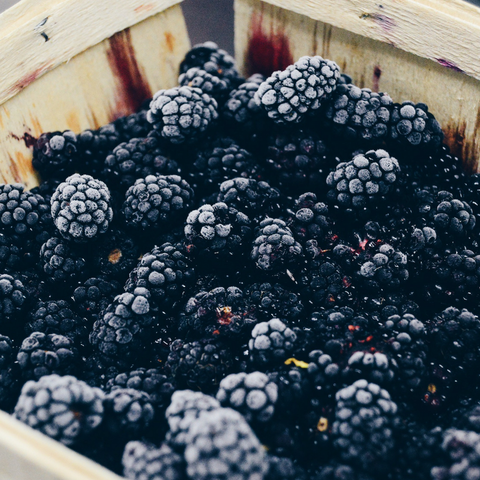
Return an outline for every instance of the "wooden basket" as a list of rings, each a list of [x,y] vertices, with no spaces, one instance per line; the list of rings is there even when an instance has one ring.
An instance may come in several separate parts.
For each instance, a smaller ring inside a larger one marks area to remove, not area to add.
[[[0,182],[23,182],[29,188],[39,183],[31,164],[31,141],[44,131],[71,129],[76,132],[89,128],[97,128],[119,117],[133,112],[158,89],[176,85],[178,64],[190,46],[178,0],[24,0],[0,15],[0,71],[4,72],[0,80]],[[424,101],[443,126],[447,141],[455,154],[462,155],[469,171],[479,170],[480,91],[480,9],[461,0],[340,0],[235,0],[235,47],[237,60],[243,73],[283,69],[304,54],[318,54],[336,61],[357,85],[389,93],[395,101]],[[77,480],[112,480],[119,477],[60,444],[29,428],[0,410],[0,479]]]

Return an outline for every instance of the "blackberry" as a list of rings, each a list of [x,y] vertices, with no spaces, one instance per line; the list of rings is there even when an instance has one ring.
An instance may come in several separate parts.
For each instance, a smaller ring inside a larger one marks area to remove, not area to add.
[[[252,235],[251,222],[247,215],[234,209],[223,203],[216,203],[212,205],[206,204],[188,214],[184,230],[187,248],[197,260],[197,264],[200,262],[207,265],[218,267],[221,261],[226,267],[224,261],[243,254],[248,247]]]
[[[222,79],[237,82],[239,79],[239,74],[236,65],[235,59],[224,50],[219,48],[216,43],[209,41],[199,44],[197,44],[189,50],[180,65],[180,74],[187,72],[190,68],[198,67],[210,74],[215,75]]]
[[[21,376],[19,364],[12,361],[10,365],[0,368],[0,408],[7,413],[12,413],[20,394],[21,389],[24,382]]]
[[[155,368],[148,369],[142,368],[138,368],[124,373],[120,373],[106,382],[105,390],[107,393],[119,389],[132,389],[147,393],[153,406],[155,407],[157,414],[164,413],[171,400],[171,397],[175,389],[175,384],[172,379],[163,374],[161,369]]]
[[[72,376],[61,376],[54,374],[42,377],[39,381],[27,381],[22,389],[21,394],[15,407],[14,415],[17,419],[68,446],[74,445],[87,438],[96,430],[102,421],[104,409],[102,403],[104,395],[100,389],[91,387],[84,382]]]
[[[187,466],[187,473],[190,478],[196,478],[208,480],[222,480],[232,478],[244,479],[263,478],[268,468],[266,460],[266,455],[259,441],[244,418],[237,411],[230,409],[221,408],[211,411],[202,411],[198,418],[192,422],[188,432],[188,443],[185,450],[185,459]]]
[[[103,174],[107,180],[110,186],[114,186],[120,190],[125,191],[134,184],[137,179],[156,174],[165,175],[180,174],[180,169],[177,162],[169,157],[163,148],[161,147],[157,138],[153,136],[142,138],[133,138],[127,142],[123,142],[117,145],[109,155],[105,158]]]
[[[254,365],[263,368],[273,364],[281,363],[291,356],[295,350],[297,337],[294,331],[286,326],[280,319],[272,319],[271,321],[258,323],[253,329],[248,345],[250,359]]]
[[[148,394],[144,392],[129,388],[116,389],[105,395],[103,400],[104,414],[103,424],[106,429],[113,435],[119,435],[125,438],[137,438],[143,434],[151,425],[155,415],[155,411]]]
[[[93,252],[92,263],[94,264],[97,274],[103,275],[112,280],[120,282],[126,280],[130,272],[137,264],[141,254],[140,249],[139,242],[120,229],[112,229],[103,236]]]
[[[335,89],[340,75],[339,68],[336,63],[318,56],[311,57],[303,56],[294,64],[289,66],[286,70],[274,72],[266,81],[261,84],[255,95],[255,101],[266,111],[268,115],[275,123],[282,124],[302,121],[307,113],[312,112],[319,109],[322,101],[330,96]]]
[[[167,442],[174,448],[181,451],[187,446],[188,440],[188,433],[192,424],[199,416],[202,412],[215,410],[221,408],[220,404],[215,398],[202,393],[189,390],[176,390],[172,396],[171,402],[166,411],[166,418],[170,428],[166,438]]]
[[[219,335],[223,338],[230,339],[238,345],[249,338],[251,330],[257,322],[256,314],[249,307],[246,296],[240,288],[232,286],[227,288],[218,287],[208,291],[201,291],[188,300],[178,319],[178,333],[184,338],[205,338],[211,335]]]
[[[186,342],[177,338],[170,346],[170,353],[164,368],[172,375],[178,388],[184,388],[207,393],[212,393],[216,391],[221,380],[233,371],[235,365],[231,350],[215,339],[203,339],[198,341]]]
[[[77,138],[78,142],[78,150],[81,161],[78,166],[81,172],[93,176],[95,179],[100,177],[104,168],[104,162],[107,156],[122,140],[122,136],[116,127],[114,123],[110,123],[96,130],[87,129],[78,134]]]
[[[445,466],[436,466],[432,468],[430,473],[433,480],[473,479],[478,477],[480,466],[480,457],[479,453],[480,445],[480,436],[476,432],[470,431],[458,430],[453,428],[448,430],[444,433],[442,445],[442,450],[444,454],[441,458],[446,464]],[[440,458],[435,459],[439,464]]]
[[[335,135],[346,141],[358,144],[378,145],[386,138],[393,104],[392,100],[388,94],[372,92],[368,87],[362,89],[352,84],[343,84],[338,86],[327,103],[324,114]]]
[[[356,278],[359,284],[368,291],[379,292],[383,290],[388,291],[398,290],[405,285],[409,278],[408,261],[408,256],[402,252],[387,244],[381,244],[372,249],[367,249],[358,257],[358,269],[356,273]]]
[[[154,319],[153,313],[151,309],[151,297],[149,291],[143,288],[137,288],[131,293],[124,293],[116,297],[94,324],[89,339],[94,350],[106,366],[113,365],[123,369],[129,368],[134,364],[139,364],[148,353],[151,347]]]
[[[400,167],[397,160],[389,155],[385,150],[371,150],[363,154],[357,154],[351,161],[340,163],[327,177],[326,183],[329,188],[327,197],[335,206],[348,213],[353,212],[362,213],[369,209],[379,209],[393,191],[394,185],[398,178]]]
[[[122,458],[123,472],[123,476],[130,480],[152,480],[156,479],[181,480],[185,480],[184,467],[184,462],[181,456],[175,453],[167,444],[163,444],[159,449],[139,441],[131,441],[126,444]]]
[[[269,455],[268,460],[269,468],[265,480],[307,480],[307,474],[303,468],[288,457],[280,457],[273,455]]]
[[[289,132],[278,131],[268,137],[265,155],[266,167],[272,179],[282,191],[291,194],[298,194],[310,191],[323,194],[326,177],[336,164],[335,159],[324,141],[319,138],[316,134],[306,129],[297,129]]]
[[[82,343],[88,338],[89,326],[86,320],[75,313],[70,303],[65,300],[49,300],[38,302],[29,313],[28,323],[25,326],[25,330],[28,335],[38,332],[49,335],[55,334],[67,337],[75,344]]]
[[[240,412],[249,423],[264,423],[271,420],[275,411],[275,406],[278,396],[278,388],[276,384],[270,380],[266,374],[257,371],[248,374],[243,372],[227,375],[220,383],[216,397],[223,407],[232,408]]]
[[[40,254],[39,265],[44,274],[47,281],[63,287],[65,282],[70,286],[75,282],[88,276],[89,270],[86,258],[83,251],[74,247],[69,245],[66,240],[56,237],[52,237],[43,244],[40,250]]]
[[[339,464],[334,462],[330,462],[330,464],[324,466],[319,469],[311,479],[312,480],[372,480],[372,478],[367,474],[360,472],[358,472],[351,467],[347,465]]]
[[[88,242],[106,232],[113,217],[113,212],[110,206],[110,193],[105,183],[88,175],[73,174],[58,186],[51,199],[51,212],[56,228],[63,238],[76,242]]]
[[[349,384],[356,380],[363,379],[383,387],[390,387],[397,378],[398,374],[398,364],[394,359],[384,353],[366,350],[357,350],[350,355],[346,365],[342,371],[342,377],[345,383]]]
[[[205,136],[209,128],[218,119],[217,104],[216,100],[199,89],[186,86],[157,91],[150,104],[150,108],[147,114],[147,119],[163,140],[173,145],[185,144],[190,145],[196,143]]]
[[[70,129],[63,132],[58,131],[45,133],[41,134],[34,144],[32,164],[35,169],[43,176],[47,178],[53,177],[61,179],[75,171],[79,158],[77,136]]]
[[[14,183],[0,186],[0,232],[13,241],[18,248],[27,248],[27,242],[30,240],[35,240],[37,236],[42,234],[44,228],[48,228],[48,222],[51,226],[51,221],[48,204],[40,194],[34,194],[24,190],[24,186],[20,184]]]
[[[219,106],[223,105],[232,88],[229,80],[208,72],[198,67],[192,67],[180,75],[178,79],[179,86],[186,86],[200,89],[204,93],[209,95],[216,100]]]
[[[68,375],[77,374],[79,370],[80,358],[77,350],[74,346],[73,341],[63,335],[55,334],[47,334],[39,332],[34,332],[24,339],[19,349],[17,356],[17,360],[20,366],[23,378],[26,380],[37,380],[42,377],[51,374]]]
[[[333,398],[335,393],[339,390],[342,383],[341,368],[338,364],[334,362],[331,356],[318,349],[310,352],[308,356],[309,361],[307,369],[308,376],[311,381],[315,395],[327,402],[330,402]]]
[[[295,239],[292,232],[283,220],[267,217],[260,223],[255,232],[255,237],[251,253],[251,257],[259,270],[274,274],[290,269],[294,269],[303,256],[303,251],[302,247]]]
[[[398,427],[397,415],[397,405],[391,400],[388,392],[377,385],[363,380],[359,380],[336,393],[336,409],[333,430],[334,445],[338,452],[341,459],[349,464],[356,465],[368,472],[381,471],[386,468],[395,448],[395,431]]]
[[[14,327],[13,323],[16,319],[20,320],[22,314],[27,306],[28,301],[27,290],[21,281],[17,278],[7,274],[0,274],[0,322],[4,328]]]
[[[50,201],[51,197],[60,183],[64,180],[64,178],[60,179],[52,178],[47,178],[49,179],[42,180],[39,185],[31,189],[29,193],[42,196],[48,205],[50,205]]]
[[[178,175],[161,175],[155,174],[139,179],[127,190],[122,208],[122,212],[127,226],[138,231],[148,231],[156,230],[168,224],[181,222],[192,203],[193,191],[189,184]]]
[[[80,315],[84,316],[91,320],[96,318],[99,314],[111,304],[114,298],[121,290],[121,286],[118,282],[100,277],[91,277],[84,282],[77,286],[73,292],[72,296],[76,309]]]
[[[159,247],[154,247],[151,251],[144,255],[135,269],[131,272],[125,288],[126,291],[132,291],[137,287],[142,287],[148,289],[152,295],[152,299],[160,309],[169,311],[174,308],[185,295],[196,279],[195,270],[191,263],[190,259],[185,255],[185,250],[181,244],[173,245],[169,243],[165,243]]]
[[[225,181],[238,177],[249,178],[261,178],[261,173],[260,168],[252,154],[239,146],[230,138],[220,138],[212,141],[197,152],[194,161],[189,168],[188,179],[197,193],[206,196],[217,192],[221,183]]]
[[[443,140],[443,133],[440,125],[433,115],[428,110],[428,106],[422,103],[415,104],[410,101],[399,104],[394,104],[391,112],[389,128],[389,140],[405,147],[421,148],[431,150],[436,150],[441,144]]]
[[[260,321],[267,321],[273,318],[285,319],[288,324],[295,324],[300,322],[305,312],[305,307],[302,301],[302,297],[296,293],[286,289],[280,283],[255,283],[249,285],[245,290],[245,295]]]
[[[151,100],[151,99],[145,101],[140,110],[129,115],[121,117],[114,121],[115,128],[116,128],[121,136],[122,140],[127,142],[132,139],[137,138],[146,137],[150,132],[152,128],[151,124],[148,122],[147,117],[148,106]]]
[[[237,177],[232,179],[224,181],[220,186],[220,191],[217,197],[217,202],[226,203],[228,206],[245,213],[253,219],[279,215],[282,210],[283,199],[279,190],[271,186],[266,182],[257,180],[250,178]]]

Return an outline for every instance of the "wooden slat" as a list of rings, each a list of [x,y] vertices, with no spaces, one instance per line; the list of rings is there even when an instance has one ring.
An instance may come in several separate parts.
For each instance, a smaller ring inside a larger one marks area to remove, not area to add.
[[[236,0],[235,41],[236,57],[243,72],[247,75],[266,62],[264,58],[271,59],[270,70],[282,69],[303,55],[319,55],[337,62],[343,71],[351,76],[358,86],[389,93],[396,102],[410,101],[425,102],[442,125],[448,143],[455,154],[462,156],[469,172],[479,170],[478,159],[480,155],[480,82],[476,79],[435,62],[393,47],[387,42],[365,37],[314,19],[309,17],[323,15],[320,8],[318,15],[307,16],[298,14],[259,0]],[[277,0],[298,9],[298,1]],[[304,3],[312,9],[319,2],[310,0]],[[466,37],[461,47],[468,50]],[[340,9],[337,17],[342,17]],[[405,2],[398,0],[398,5]]]
[[[0,104],[13,96],[43,74],[114,34],[140,22],[145,19],[170,7],[181,0],[46,0],[23,0],[0,16],[0,84]]]
[[[24,182],[29,189],[38,183],[38,179],[31,165],[31,139],[46,131],[71,129],[77,133],[86,128],[97,128],[121,116],[134,112],[142,102],[162,88],[169,88],[177,84],[178,66],[190,46],[180,5],[176,5],[104,40],[39,78],[0,107],[0,182]]]
[[[380,2],[376,0],[263,0],[271,4],[366,37],[384,42],[403,50],[434,61],[458,71],[462,71],[480,80],[480,8],[459,0],[384,0]]]
[[[4,412],[0,410],[0,480],[121,480],[116,474],[59,443],[23,424]]]

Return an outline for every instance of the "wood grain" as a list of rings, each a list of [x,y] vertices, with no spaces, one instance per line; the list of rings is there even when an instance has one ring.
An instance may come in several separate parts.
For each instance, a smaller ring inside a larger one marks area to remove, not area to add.
[[[31,137],[38,137],[42,132],[69,129],[78,132],[87,128],[97,128],[123,115],[133,113],[143,101],[149,98],[159,89],[172,87],[177,84],[178,66],[190,46],[183,16],[178,4],[102,41],[36,80],[0,106],[0,182],[24,182],[29,189],[38,183],[38,179],[31,165]]]
[[[462,73],[453,68],[392,46],[387,39],[377,40],[310,18],[324,15],[323,9],[306,16],[272,5],[270,0],[236,0],[235,41],[236,57],[244,74],[251,74],[252,56],[262,56],[262,49],[254,40],[260,36],[268,47],[277,44],[280,37],[286,42],[283,50],[291,52],[294,61],[303,55],[317,54],[335,61],[345,73],[349,74],[358,86],[388,93],[397,103],[409,100],[416,102],[425,102],[441,124],[446,136],[446,141],[456,155],[462,156],[467,170],[478,171],[480,151],[480,82],[471,76]],[[293,9],[300,10],[298,1],[274,0],[288,5]],[[313,9],[319,2],[311,0],[301,4]],[[476,7],[465,4],[465,11]],[[397,0],[397,4],[405,6],[407,2]],[[328,11],[329,2],[325,1],[325,7]],[[465,45],[462,51],[471,48]],[[424,0],[425,5],[432,2]]]

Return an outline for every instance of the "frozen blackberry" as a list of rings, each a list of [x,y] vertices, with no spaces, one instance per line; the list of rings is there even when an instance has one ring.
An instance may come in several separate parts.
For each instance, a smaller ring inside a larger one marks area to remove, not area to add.
[[[250,178],[237,177],[232,179],[224,181],[220,186],[220,191],[217,197],[217,201],[225,203],[229,206],[247,214],[252,218],[263,218],[266,216],[275,216],[279,215],[282,209],[283,199],[279,190],[271,186],[266,182],[257,180]]]
[[[190,212],[187,217],[184,232],[188,251],[201,263],[214,265],[216,269],[221,261],[225,267],[225,260],[235,258],[247,251],[252,234],[251,221],[247,215],[234,209],[223,203],[216,203],[212,205],[206,203],[198,209]]]
[[[283,191],[290,194],[299,194],[310,191],[323,194],[326,177],[336,164],[335,159],[327,147],[326,143],[314,133],[306,129],[301,129],[288,132],[279,131],[272,134],[267,141],[265,157],[267,169],[273,182]]]
[[[265,480],[307,480],[307,474],[304,469],[290,458],[286,457],[280,457],[273,455],[268,455],[268,461],[269,467]]]
[[[103,400],[104,414],[103,425],[113,435],[119,435],[125,438],[139,438],[151,425],[155,415],[155,411],[148,394],[144,392],[129,388],[116,389],[105,395]]]
[[[27,302],[28,298],[26,289],[22,282],[17,278],[7,274],[0,274],[0,322],[4,328],[12,327],[14,325],[8,325],[16,319],[20,319],[22,314],[27,306]]]
[[[93,319],[111,304],[114,298],[121,290],[121,284],[113,280],[107,279],[100,277],[91,277],[84,282],[77,286],[73,292],[72,297],[76,308],[80,315],[87,317],[89,319]]]
[[[58,186],[51,199],[51,214],[57,229],[64,239],[76,242],[88,242],[106,232],[113,217],[113,212],[110,206],[110,193],[107,184],[88,175],[73,174]]]
[[[389,388],[397,378],[398,374],[398,364],[391,356],[381,352],[366,350],[357,350],[350,355],[346,365],[342,371],[342,377],[345,383],[349,384],[356,380],[363,379],[381,386]]]
[[[432,468],[430,473],[433,480],[466,480],[478,478],[480,469],[480,435],[472,431],[457,430],[453,428],[446,430],[443,437],[442,448],[444,455],[440,458],[435,459],[437,463],[446,462],[446,466],[436,466]]]
[[[350,466],[336,463],[337,462],[330,462],[329,464],[321,467],[310,480],[372,480],[372,478],[367,474],[357,471]]]
[[[192,203],[193,191],[189,184],[178,175],[161,175],[155,174],[139,179],[127,190],[122,210],[127,226],[138,231],[148,231],[157,230],[167,224],[182,222]]]
[[[27,248],[27,241],[35,239],[51,222],[48,205],[45,199],[39,194],[34,194],[28,191],[24,191],[24,186],[17,183],[0,185],[0,233],[4,234],[7,238],[12,239],[19,248]]]
[[[123,369],[130,368],[134,364],[140,364],[151,348],[152,336],[154,324],[154,317],[151,308],[151,294],[144,288],[137,288],[131,293],[124,293],[117,296],[95,323],[89,337],[90,342],[94,350],[100,357],[105,366],[113,365]]]
[[[400,167],[397,160],[389,155],[385,150],[371,150],[363,154],[357,154],[351,161],[340,163],[327,177],[326,183],[329,188],[327,199],[343,211],[361,213],[368,209],[379,209],[393,191],[394,185],[398,178]]]
[[[47,281],[61,286],[65,283],[72,285],[76,281],[88,276],[89,271],[86,258],[83,251],[69,245],[66,240],[56,237],[52,237],[41,246],[40,253],[39,265],[45,276]]]
[[[47,334],[39,332],[34,332],[24,339],[19,349],[17,356],[17,360],[20,366],[23,378],[26,380],[37,380],[41,377],[52,374],[67,375],[75,374],[79,373],[80,358],[72,340],[62,335],[56,334]]]
[[[220,404],[214,397],[206,395],[200,392],[195,392],[191,390],[177,390],[172,394],[171,402],[166,411],[166,416],[170,429],[167,435],[166,440],[172,447],[181,451],[186,447],[188,440],[187,436],[191,425],[199,416],[202,411],[210,411],[221,408]]]
[[[32,164],[35,169],[43,176],[47,177],[54,177],[62,179],[67,175],[73,173],[76,169],[79,158],[77,136],[70,129],[63,132],[58,131],[45,133],[41,134],[34,144]]]
[[[219,106],[223,105],[232,88],[229,80],[208,72],[198,67],[192,67],[180,75],[178,79],[179,86],[186,86],[199,89],[216,100]]]
[[[125,191],[134,184],[137,179],[156,174],[166,175],[179,174],[180,169],[176,161],[170,158],[165,151],[160,145],[158,139],[153,136],[141,138],[133,138],[127,142],[123,142],[117,145],[109,155],[105,158],[103,174],[107,180],[110,186],[114,185],[119,189]]]
[[[190,478],[209,480],[225,480],[233,478],[244,479],[263,478],[268,468],[265,452],[257,438],[244,418],[237,411],[230,409],[221,408],[211,411],[202,411],[198,418],[192,422],[188,432],[188,441],[185,451],[185,459],[187,466],[187,473]]]
[[[307,113],[317,110],[320,106],[322,101],[329,96],[335,90],[340,74],[338,65],[330,60],[325,60],[319,56],[309,57],[304,55],[295,64],[291,65],[284,71],[276,71],[264,82],[260,86],[255,95],[255,101],[266,111],[268,115],[275,123],[282,124],[302,121]]]
[[[139,111],[126,116],[121,117],[114,121],[113,123],[118,131],[123,141],[127,142],[132,139],[137,138],[146,137],[150,132],[152,128],[151,124],[148,122],[147,117],[148,106],[151,100],[152,99],[147,99],[144,103]]]
[[[377,385],[363,380],[359,380],[336,393],[336,403],[335,420],[333,426],[334,445],[343,461],[356,466],[368,472],[382,471],[386,468],[395,448],[395,431],[397,427],[397,405],[391,400],[388,392]]]
[[[311,381],[316,396],[328,402],[332,399],[342,384],[341,369],[340,365],[334,362],[331,356],[318,349],[310,352],[308,356],[309,361],[307,369],[308,375]]]
[[[141,368],[121,373],[110,379],[105,386],[106,393],[119,389],[132,389],[144,392],[148,394],[150,401],[155,408],[156,412],[163,414],[170,402],[171,397],[175,389],[174,383],[172,379],[163,374],[161,369],[153,368],[149,369]]]
[[[61,376],[53,374],[43,377],[37,381],[27,381],[23,387],[15,409],[14,416],[21,421],[62,443],[69,446],[77,444],[82,440],[87,438],[102,422],[104,409],[102,403],[104,395],[100,389],[91,387],[84,382],[72,376]]]
[[[191,145],[202,139],[206,134],[209,128],[218,119],[217,104],[216,100],[199,89],[186,86],[182,86],[166,90],[160,90],[154,95],[147,115],[147,119],[162,139],[171,144],[176,145],[186,144]]]
[[[239,74],[236,65],[235,59],[224,50],[219,48],[217,44],[211,41],[194,45],[187,53],[180,65],[180,75],[192,68],[197,67],[202,69],[210,74],[218,76],[219,78],[236,82],[239,80]]]
[[[302,247],[295,239],[292,232],[283,220],[267,217],[260,223],[255,232],[255,237],[251,254],[252,259],[261,271],[275,274],[276,273],[288,271],[289,268],[295,270],[295,266],[303,259],[303,251]]]
[[[232,408],[240,412],[249,423],[261,423],[268,422],[273,417],[275,410],[275,406],[278,396],[278,387],[274,382],[270,381],[268,375],[258,371],[247,374],[243,372],[229,375],[224,378],[220,383],[216,397],[223,407]]]
[[[295,350],[297,337],[294,331],[286,326],[280,319],[272,319],[271,321],[258,323],[253,329],[248,345],[250,359],[254,365],[263,368],[273,364],[277,364],[281,363],[291,356]]]
[[[363,287],[368,291],[374,292],[398,290],[405,285],[409,278],[408,261],[408,256],[404,253],[387,244],[382,244],[377,247],[372,249],[367,249],[358,257],[358,269],[356,275],[358,281],[358,285]]]
[[[85,343],[85,341],[88,337],[89,330],[89,326],[85,318],[83,318],[75,313],[70,303],[65,300],[49,300],[38,302],[29,313],[28,321],[25,327],[26,334],[30,335],[36,332],[40,332],[44,334],[56,334],[67,337],[74,343],[78,345],[79,342]]]
[[[170,346],[170,351],[165,367],[166,371],[172,375],[178,388],[184,388],[207,393],[214,393],[218,388],[219,383],[222,379],[233,371],[235,365],[231,349],[216,339],[203,339],[198,341],[186,342],[177,338]]]
[[[245,294],[260,321],[267,321],[273,318],[285,319],[288,324],[293,324],[298,323],[302,319],[305,309],[301,296],[294,292],[286,289],[280,283],[255,283],[248,286],[245,290]]]
[[[390,140],[405,147],[423,148],[430,150],[435,150],[441,145],[443,138],[443,133],[440,125],[433,115],[428,110],[428,106],[422,103],[415,104],[411,101],[407,101],[393,106],[390,118],[389,131],[388,135]]]
[[[227,137],[213,140],[196,153],[196,157],[189,168],[188,179],[197,193],[206,196],[217,192],[221,183],[225,181],[236,177],[251,178],[259,178],[261,175],[260,168],[252,154],[239,146],[231,139]]]
[[[184,462],[182,457],[174,452],[167,444],[163,444],[159,449],[139,441],[132,441],[126,444],[122,458],[123,472],[123,476],[130,480],[152,480],[156,479],[181,480],[185,480],[184,466]]]
[[[116,127],[114,123],[110,123],[96,130],[87,129],[78,134],[77,138],[78,142],[78,150],[81,161],[78,166],[81,172],[93,176],[95,179],[100,177],[104,168],[104,161],[107,156],[118,144],[122,142],[122,136]],[[62,180],[66,177],[64,176]]]
[[[441,191],[435,194],[427,190],[421,190],[416,193],[416,201],[415,214],[418,226],[427,226],[432,228],[446,241],[451,240],[453,238],[466,240],[475,227],[476,221],[472,208],[467,202],[454,198],[452,193],[445,191]]]
[[[231,339],[237,345],[249,338],[251,330],[257,322],[256,313],[252,312],[246,297],[241,289],[237,287],[218,287],[208,291],[201,291],[188,300],[178,319],[178,331],[182,338],[205,338],[211,335],[219,335],[223,338]]]
[[[154,247],[154,249],[143,255],[136,268],[131,272],[125,287],[125,291],[132,291],[137,287],[143,287],[149,290],[152,296],[152,300],[157,304],[160,309],[169,311],[174,308],[185,295],[196,279],[195,270],[192,265],[190,260],[185,254],[185,250],[181,244],[173,245],[169,243],[165,243],[159,247]]]

